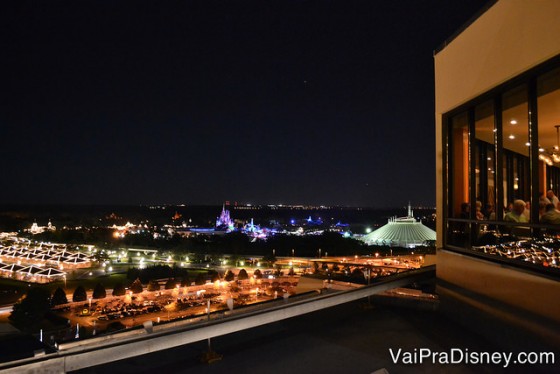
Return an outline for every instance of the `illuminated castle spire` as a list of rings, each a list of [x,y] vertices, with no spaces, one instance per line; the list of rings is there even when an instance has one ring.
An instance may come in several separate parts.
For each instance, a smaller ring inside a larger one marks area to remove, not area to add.
[[[230,216],[230,211],[225,209],[225,205],[223,205],[222,211],[219,217],[217,218],[216,223],[216,228],[227,228],[231,231],[234,227],[234,223]]]

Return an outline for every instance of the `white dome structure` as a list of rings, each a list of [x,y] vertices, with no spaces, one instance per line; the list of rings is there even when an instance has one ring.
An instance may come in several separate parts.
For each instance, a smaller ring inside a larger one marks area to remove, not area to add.
[[[423,245],[428,241],[436,241],[436,232],[422,224],[422,222],[415,219],[409,202],[408,211],[408,216],[398,218],[394,217],[389,219],[387,224],[369,234],[363,236],[361,240],[368,245],[393,246],[400,247],[413,248],[417,246]]]

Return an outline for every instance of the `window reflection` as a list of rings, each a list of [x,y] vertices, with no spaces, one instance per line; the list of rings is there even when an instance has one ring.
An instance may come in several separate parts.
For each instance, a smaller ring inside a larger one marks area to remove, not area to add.
[[[529,150],[530,150],[529,137],[528,110],[527,89],[526,85],[522,85],[504,93],[502,97],[502,128],[503,156],[501,162],[503,170],[503,184],[504,198],[503,202],[506,213],[510,211],[514,200],[520,199],[524,201],[529,201],[530,197]]]
[[[468,155],[469,149],[468,118],[466,113],[461,113],[451,119],[451,126],[449,148],[450,146],[450,175],[451,179],[449,184],[451,192],[450,211],[450,216],[457,218],[469,218],[469,159]]]
[[[547,191],[552,190],[551,196],[560,196],[560,67],[545,74],[527,79],[527,83],[497,94],[488,100],[477,102],[449,118],[447,137],[447,177],[448,195],[445,245],[488,256],[496,256],[515,262],[522,261],[526,266],[539,269],[544,267],[560,269],[560,220],[556,224],[551,213],[544,218]],[[530,137],[529,102],[537,107],[536,124],[537,134]],[[535,81],[537,89],[529,91]],[[560,211],[560,201],[556,208]]]
[[[558,131],[560,128],[560,67],[550,72],[539,77],[537,83],[537,102],[539,127],[538,131],[539,147],[539,161],[538,165],[539,173],[538,187],[540,196],[544,197],[538,204],[545,205],[544,194],[551,189],[557,197],[560,185],[560,141]],[[546,207],[541,206],[541,211]]]
[[[475,134],[476,142],[475,147],[476,167],[475,171],[476,175],[476,189],[477,209],[475,218],[480,219],[496,219],[495,214],[496,195],[495,176],[495,141],[494,110],[493,103],[489,101],[475,107]]]

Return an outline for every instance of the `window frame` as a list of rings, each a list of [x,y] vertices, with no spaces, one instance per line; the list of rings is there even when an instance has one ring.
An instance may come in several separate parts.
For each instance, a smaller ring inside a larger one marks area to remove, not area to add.
[[[505,176],[503,170],[508,151],[503,148],[503,136],[502,95],[509,90],[521,85],[527,85],[528,139],[531,144],[528,160],[528,170],[529,174],[528,195],[531,201],[530,222],[523,225],[530,227],[534,238],[536,230],[555,227],[534,222],[539,222],[539,165],[537,91],[537,81],[538,77],[560,66],[560,54],[547,61],[538,65],[442,115],[442,166],[443,210],[442,241],[444,249],[475,257],[481,258],[554,279],[560,281],[560,268],[553,268],[475,251],[471,247],[476,224],[498,224],[504,226],[516,226],[503,220],[489,221],[476,221],[474,208],[476,200],[476,168],[475,149],[476,145],[474,112],[476,107],[488,101],[493,101],[495,139],[494,137],[495,195],[496,200],[495,207],[496,217],[503,217],[503,210],[502,203],[504,199],[503,181]],[[454,171],[451,164],[452,160],[452,139],[450,139],[453,117],[467,113],[468,122],[469,140],[468,148],[469,180],[470,217],[468,219],[451,217],[451,211],[453,202],[452,185]],[[469,234],[463,247],[457,246],[450,243],[450,226],[456,223],[466,224]],[[547,174],[547,184],[556,180],[560,182],[560,172]]]

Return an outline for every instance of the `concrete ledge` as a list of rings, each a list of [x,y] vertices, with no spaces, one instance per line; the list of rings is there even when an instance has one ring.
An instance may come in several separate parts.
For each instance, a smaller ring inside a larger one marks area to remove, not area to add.
[[[0,365],[0,370],[6,373],[58,373],[77,370],[85,368],[171,348],[255,327],[323,309],[364,298],[386,290],[435,277],[435,267],[431,266],[390,276],[386,279],[376,284],[349,291],[325,294],[309,300],[303,300],[292,303],[281,303],[277,306],[272,306],[267,309],[214,321],[210,321],[198,326],[175,326],[149,334],[144,332],[124,335],[116,334],[113,339],[92,340],[85,340],[86,344],[73,344],[63,345],[63,349],[58,352],[40,357],[21,360],[7,363]]]
[[[459,287],[439,279],[436,290],[440,298],[439,311],[467,328],[475,331],[483,336],[489,341],[503,348],[513,351],[526,349],[555,350],[560,350],[560,326],[557,322],[501,302]],[[519,343],[524,342],[522,347]]]

